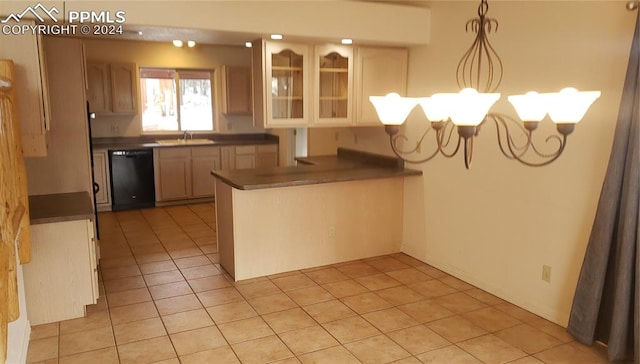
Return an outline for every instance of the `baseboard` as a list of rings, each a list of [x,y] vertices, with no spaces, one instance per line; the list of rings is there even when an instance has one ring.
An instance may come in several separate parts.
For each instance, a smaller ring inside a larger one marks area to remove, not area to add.
[[[214,198],[212,197],[205,197],[203,198],[198,198],[182,200],[166,201],[156,201],[155,206],[157,207],[161,207],[179,205],[193,204],[202,203],[209,203],[214,202]]]

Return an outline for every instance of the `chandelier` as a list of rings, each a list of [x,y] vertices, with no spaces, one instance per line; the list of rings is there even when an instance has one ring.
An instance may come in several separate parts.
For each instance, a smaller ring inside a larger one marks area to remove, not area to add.
[[[499,27],[497,20],[486,16],[488,9],[488,0],[481,0],[478,10],[478,17],[466,22],[466,30],[476,33],[475,40],[459,61],[456,73],[458,85],[462,90],[457,93],[437,93],[429,97],[402,97],[395,93],[384,96],[370,96],[370,100],[374,106],[389,138],[393,152],[404,161],[411,163],[420,163],[428,161],[440,154],[448,158],[454,157],[462,148],[466,169],[470,167],[473,155],[474,140],[483,125],[492,122],[496,125],[498,147],[504,156],[528,166],[542,166],[552,163],[563,153],[569,135],[594,101],[600,96],[600,91],[586,91],[580,92],[573,88],[565,88],[559,92],[547,93],[528,92],[522,95],[513,95],[508,97],[522,123],[507,115],[489,111],[502,94],[495,92],[502,80],[503,66],[500,58],[488,40],[488,34]],[[417,104],[421,106],[429,123],[426,130],[417,141],[415,147],[402,149],[410,140],[400,132],[400,127]],[[535,144],[533,135],[539,124],[547,115],[556,125],[557,134],[550,135],[543,139],[543,145]],[[422,144],[431,130],[435,138],[435,149],[421,158]]]

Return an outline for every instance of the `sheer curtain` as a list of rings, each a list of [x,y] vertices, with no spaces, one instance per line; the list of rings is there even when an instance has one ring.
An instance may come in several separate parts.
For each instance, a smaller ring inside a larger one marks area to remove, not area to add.
[[[639,306],[640,264],[640,216],[640,19],[640,11],[638,11],[635,31],[610,159],[577,287],[569,320],[568,332],[587,345],[599,340],[608,345],[608,356],[610,360],[631,360],[640,364]]]

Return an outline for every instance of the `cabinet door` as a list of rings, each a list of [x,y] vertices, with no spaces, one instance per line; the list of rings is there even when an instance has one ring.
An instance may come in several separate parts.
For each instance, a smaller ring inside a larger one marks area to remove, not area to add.
[[[161,201],[169,200],[184,199],[191,197],[191,169],[190,148],[170,148],[160,150],[158,154],[159,156],[158,166],[159,170],[160,196]]]
[[[82,317],[85,313],[85,306],[96,302],[97,270],[94,271],[95,255],[92,251],[92,237],[93,231],[92,222],[87,220],[74,220],[61,222],[31,225],[32,259],[30,263],[22,266],[24,277],[24,284],[28,316],[31,323],[36,325]]]
[[[109,71],[108,64],[96,62],[87,62],[86,69],[88,88],[88,92],[87,96],[91,111],[98,113],[107,113],[111,111],[110,105],[109,78]]]
[[[353,90],[353,51],[351,47],[332,45],[319,45],[314,48],[314,82],[313,86],[314,108],[314,116],[313,123],[317,125],[338,126],[348,126],[352,124]]]
[[[309,46],[302,44],[293,44],[270,42],[266,42],[265,49],[265,78],[264,91],[266,95],[266,114],[265,127],[281,127],[304,126],[309,123],[310,100],[309,95],[310,84],[309,69]]]
[[[254,154],[250,155],[236,155],[235,160],[235,169],[251,169],[256,168],[256,156],[257,155]]]
[[[19,34],[6,34],[0,33],[0,58],[12,60],[15,66],[15,71],[13,77],[15,84],[20,86],[15,88],[17,109],[19,116],[23,152],[25,157],[39,157],[47,155],[47,132],[49,128],[50,111],[49,106],[48,83],[46,68],[46,61],[41,36],[30,32],[26,32]],[[32,26],[36,23],[32,20],[23,19],[20,24]],[[5,71],[0,70],[0,76]]]
[[[96,203],[100,205],[110,205],[111,203],[109,187],[109,179],[107,169],[107,151],[93,151],[93,164],[94,178],[95,182],[98,186],[99,190],[97,194],[95,194]]]
[[[231,146],[226,146],[228,147],[222,147],[221,150],[221,158],[220,169],[223,170],[231,170],[235,169],[235,147]]]
[[[136,100],[137,96],[135,65],[126,63],[115,63],[110,65],[111,87],[111,91],[112,111],[115,113],[120,113],[135,114],[137,111],[137,104]]]
[[[244,146],[235,146],[235,154],[234,169],[251,169],[256,168],[256,145],[248,145]]]
[[[259,155],[258,153],[257,164],[257,168],[270,168],[277,167],[278,165],[278,154],[276,153],[260,153]]]
[[[269,145],[257,145],[257,153],[256,168],[268,168],[277,167],[279,163],[278,152],[278,145],[273,144]]]
[[[220,152],[218,147],[194,147],[192,150],[192,193],[193,197],[209,197],[215,194],[214,178],[211,174],[211,171],[215,169],[220,169]]]
[[[222,99],[223,113],[231,115],[251,115],[252,111],[251,67],[233,66],[223,66],[222,73],[222,82],[224,91],[222,94]]]
[[[408,49],[396,48],[358,48],[356,52],[356,78],[355,82],[356,86],[356,125],[369,125],[378,126],[382,125],[379,120],[375,109],[369,100],[369,96],[383,96],[394,91],[402,96],[406,95],[407,68]]]

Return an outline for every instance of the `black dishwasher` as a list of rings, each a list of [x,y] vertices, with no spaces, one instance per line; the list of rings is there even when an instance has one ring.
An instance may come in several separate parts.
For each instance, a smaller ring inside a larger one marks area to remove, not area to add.
[[[109,163],[111,175],[112,207],[113,211],[151,207],[155,206],[154,168],[153,165],[153,149],[129,149],[127,150],[109,150]]]

